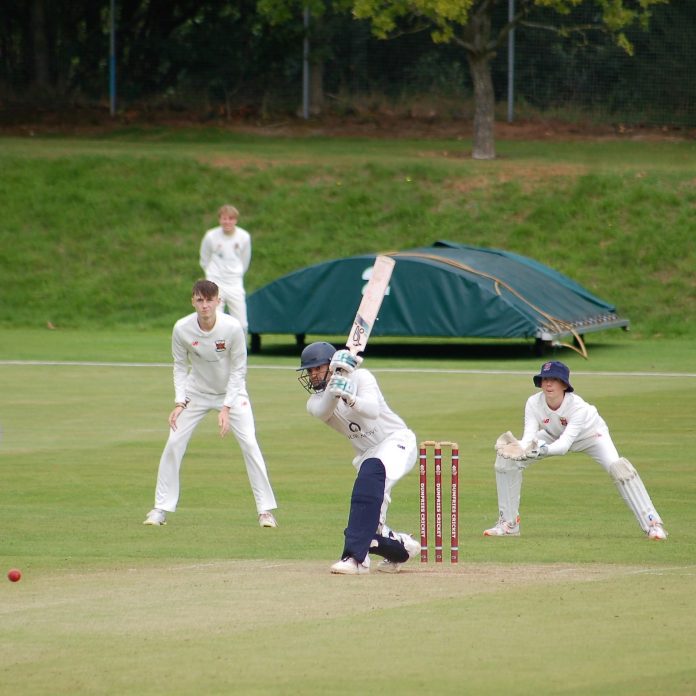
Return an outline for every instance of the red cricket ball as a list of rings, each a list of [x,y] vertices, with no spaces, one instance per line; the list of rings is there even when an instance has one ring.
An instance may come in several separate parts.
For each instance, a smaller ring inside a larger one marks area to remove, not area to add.
[[[12,582],[17,582],[21,579],[22,575],[20,570],[18,569],[10,569],[7,574],[8,579]]]

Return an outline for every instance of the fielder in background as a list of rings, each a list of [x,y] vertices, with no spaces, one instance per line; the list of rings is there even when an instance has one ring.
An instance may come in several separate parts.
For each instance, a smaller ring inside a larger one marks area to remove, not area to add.
[[[240,214],[233,205],[223,205],[218,212],[219,225],[205,232],[200,248],[200,264],[207,279],[216,283],[219,288],[221,301],[217,308],[220,313],[226,311],[238,320],[246,334],[248,327],[245,289],[243,281],[250,264],[252,249],[250,233],[236,225]]]
[[[408,534],[391,531],[386,524],[386,515],[393,486],[414,467],[417,456],[416,437],[400,417],[389,408],[372,373],[359,367],[361,359],[346,350],[337,350],[329,343],[316,341],[302,351],[299,381],[311,395],[306,403],[308,412],[345,436],[352,445],[356,455],[352,462],[358,473],[353,488],[343,550],[340,560],[331,566],[331,573],[353,575],[369,573],[370,563],[369,552],[383,557],[376,570],[397,573],[405,561],[420,553],[420,544]]]
[[[533,461],[548,456],[559,456],[570,452],[584,452],[600,464],[611,477],[623,499],[634,514],[641,528],[651,540],[664,540],[668,535],[638,473],[629,460],[620,456],[613,442],[606,424],[595,407],[578,396],[571,385],[569,368],[561,362],[551,361],[543,364],[539,374],[533,377],[535,386],[541,388],[541,392],[530,397],[526,402],[524,418],[524,433],[519,441],[508,431],[499,437],[495,446],[497,454],[495,466],[499,511],[499,519],[495,526],[484,531],[484,536],[518,536],[520,532],[519,509],[523,470]]]
[[[175,406],[168,418],[170,429],[169,436],[160,460],[155,493],[155,506],[147,515],[144,525],[162,525],[166,523],[166,513],[176,511],[180,490],[179,477],[181,465],[190,439],[196,427],[210,411],[218,412],[219,435],[223,438],[230,429],[234,434],[241,449],[256,505],[260,527],[276,527],[277,523],[271,511],[277,507],[264,460],[256,439],[254,419],[245,381],[247,362],[245,335],[238,320],[228,315],[218,313],[219,293],[217,285],[209,280],[199,280],[193,285],[192,304],[196,311],[177,321],[172,334],[173,373],[175,394]]]

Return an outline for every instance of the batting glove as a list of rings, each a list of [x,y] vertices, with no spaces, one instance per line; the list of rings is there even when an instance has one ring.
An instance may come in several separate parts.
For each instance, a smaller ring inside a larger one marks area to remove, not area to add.
[[[334,354],[330,363],[330,367],[331,371],[336,373],[341,372],[350,374],[361,364],[362,360],[361,356],[353,355],[350,351],[343,349],[338,351]]]
[[[354,404],[357,391],[356,385],[349,379],[341,376],[335,375],[330,379],[328,386],[328,391],[335,396],[343,399],[350,407]]]

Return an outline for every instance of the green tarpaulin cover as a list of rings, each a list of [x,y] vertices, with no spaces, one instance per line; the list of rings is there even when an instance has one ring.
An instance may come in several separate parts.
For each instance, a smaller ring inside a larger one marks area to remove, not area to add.
[[[440,240],[432,246],[389,253],[397,262],[372,336],[531,338],[546,341],[608,328],[629,326],[628,320],[618,316],[613,305],[596,297],[580,285],[550,268],[531,259],[501,250],[475,247]],[[363,255],[328,261],[290,273],[257,290],[248,299],[249,329],[250,334],[342,335],[350,329],[366,282],[376,255]]]

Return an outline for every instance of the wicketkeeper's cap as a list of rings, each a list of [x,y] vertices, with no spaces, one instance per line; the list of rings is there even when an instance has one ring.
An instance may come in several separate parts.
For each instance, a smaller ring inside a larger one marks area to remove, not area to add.
[[[557,361],[550,361],[543,364],[541,368],[540,373],[534,376],[533,380],[536,387],[540,387],[542,378],[556,378],[564,382],[567,386],[566,392],[573,392],[574,390],[570,383],[569,378],[570,370],[564,363]]]

